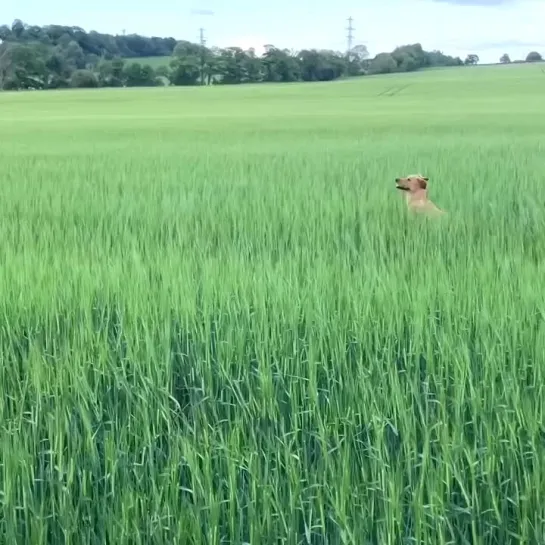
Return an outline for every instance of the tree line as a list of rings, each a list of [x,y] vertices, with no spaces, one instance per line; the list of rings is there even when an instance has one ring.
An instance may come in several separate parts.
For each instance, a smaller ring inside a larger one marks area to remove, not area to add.
[[[0,88],[6,90],[33,89],[52,89],[72,87],[132,87],[137,86],[235,84],[267,82],[329,81],[344,77],[413,71],[428,67],[464,65],[469,63],[437,51],[425,51],[420,44],[403,45],[390,52],[380,53],[371,59],[365,46],[359,45],[347,53],[326,50],[306,49],[294,52],[266,44],[264,54],[260,56],[252,49],[244,50],[238,47],[210,48],[187,41],[178,41],[171,37],[146,37],[135,34],[123,35],[103,34],[95,31],[87,32],[81,28],[61,25],[33,26],[16,19],[11,25],[0,25]],[[140,57],[166,57],[168,62],[155,68],[149,63],[134,60]]]
[[[517,60],[511,61],[509,54],[505,53],[499,59],[501,64],[517,63],[542,62],[543,60],[542,56],[539,52],[535,51],[530,51],[524,60]]]

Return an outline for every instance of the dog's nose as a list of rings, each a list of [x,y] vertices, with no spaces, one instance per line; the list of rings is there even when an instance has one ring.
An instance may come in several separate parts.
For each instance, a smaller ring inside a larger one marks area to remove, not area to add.
[[[396,178],[395,181],[397,184],[400,180],[400,178]]]

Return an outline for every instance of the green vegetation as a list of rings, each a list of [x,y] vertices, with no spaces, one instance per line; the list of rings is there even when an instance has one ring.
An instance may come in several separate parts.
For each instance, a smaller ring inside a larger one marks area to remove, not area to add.
[[[135,58],[133,62],[137,62],[142,65],[149,65],[155,70],[161,67],[169,68],[170,63],[172,59],[171,56],[158,56],[156,57],[149,57]]]
[[[33,26],[16,19],[11,26],[0,25],[0,90],[118,87],[188,86],[218,84],[271,83],[331,81],[347,77],[416,71],[431,68],[479,64],[478,54],[469,54],[464,61],[437,51],[425,51],[419,43],[400,46],[390,53],[383,52],[370,59],[366,46],[358,43],[349,53],[324,50],[306,49],[299,51],[291,51],[264,44],[265,52],[260,57],[253,49],[245,50],[237,47],[209,48],[183,40],[135,35],[110,35],[92,31],[87,33],[83,28],[58,25]],[[536,51],[529,53],[525,61],[519,60],[514,62],[540,62],[542,56]],[[509,56],[503,54],[500,63],[511,63]]]
[[[538,66],[525,65],[433,71],[314,84],[0,94],[2,186],[1,213],[0,330],[1,367],[0,532],[5,543],[227,544],[513,544],[542,542],[545,517],[544,318],[545,195],[543,187],[544,76]],[[416,171],[429,175],[431,198],[450,214],[439,222],[409,219],[393,178]]]
[[[264,44],[266,51],[261,57],[252,49],[246,51],[238,47],[208,48],[183,40],[178,42],[173,38],[144,37],[137,35],[113,36],[92,31],[88,33],[78,27],[51,25],[42,27],[28,25],[17,19],[10,25],[0,25],[0,89],[9,90],[32,89],[54,89],[72,87],[127,87],[168,85],[185,86],[209,84],[234,84],[267,82],[330,81],[344,77],[395,72],[409,72],[428,67],[462,65],[462,61],[437,51],[427,52],[418,44],[402,46],[389,53],[381,53],[371,60],[364,45],[356,45],[348,54],[334,51],[307,49],[295,52]]]

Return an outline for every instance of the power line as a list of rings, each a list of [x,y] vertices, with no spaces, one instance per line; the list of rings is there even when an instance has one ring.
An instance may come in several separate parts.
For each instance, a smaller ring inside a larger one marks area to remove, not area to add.
[[[345,29],[348,31],[347,38],[347,54],[350,54],[353,44],[353,32],[355,29],[352,25],[353,19],[351,16],[347,19],[348,21],[348,27]]]

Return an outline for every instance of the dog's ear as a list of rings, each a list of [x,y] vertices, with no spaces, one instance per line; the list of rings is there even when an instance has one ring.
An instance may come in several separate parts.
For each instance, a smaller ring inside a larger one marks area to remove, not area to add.
[[[427,183],[429,179],[428,177],[420,177],[418,181],[420,189],[426,189],[427,187]]]

